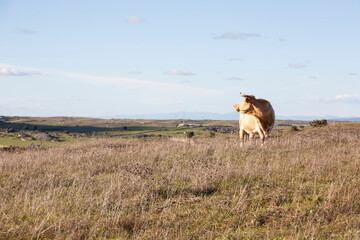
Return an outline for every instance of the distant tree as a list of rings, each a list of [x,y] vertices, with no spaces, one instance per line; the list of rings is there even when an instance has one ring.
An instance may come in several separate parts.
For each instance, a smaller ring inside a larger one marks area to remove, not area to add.
[[[328,124],[327,120],[323,119],[324,120],[316,120],[309,122],[310,126],[315,127],[319,127],[328,125]]]

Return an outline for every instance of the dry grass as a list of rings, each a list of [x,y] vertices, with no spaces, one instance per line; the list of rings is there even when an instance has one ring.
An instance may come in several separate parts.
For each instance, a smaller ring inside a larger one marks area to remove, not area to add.
[[[198,139],[195,145],[167,139],[100,139],[64,146],[41,149],[30,149],[12,152],[0,151],[0,239],[216,239],[360,239],[360,124],[338,124],[316,129],[307,129],[297,132],[275,132],[263,148],[260,144],[246,145],[240,149],[236,136]]]

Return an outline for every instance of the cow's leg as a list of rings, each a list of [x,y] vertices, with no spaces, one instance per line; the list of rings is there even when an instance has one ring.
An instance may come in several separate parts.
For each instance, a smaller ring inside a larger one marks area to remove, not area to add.
[[[258,131],[260,138],[262,147],[264,145],[265,137],[265,133],[262,128],[258,127]]]
[[[261,144],[264,145],[265,135],[263,131],[261,130],[260,129],[259,133],[261,141]]]
[[[239,136],[240,138],[240,145],[243,146],[244,140],[244,138],[246,135],[247,134],[244,129],[240,126]]]
[[[254,133],[252,132],[251,131],[248,135],[249,139],[249,141],[252,145],[254,137]]]
[[[245,136],[246,133],[244,129],[240,129],[239,134],[240,139],[243,143],[244,142],[244,138],[246,135]]]

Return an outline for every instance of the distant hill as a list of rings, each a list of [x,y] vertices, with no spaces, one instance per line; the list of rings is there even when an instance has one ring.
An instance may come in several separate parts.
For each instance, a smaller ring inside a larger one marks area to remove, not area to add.
[[[156,119],[160,120],[175,119],[183,119],[202,120],[206,119],[217,120],[236,120],[239,118],[239,114],[237,112],[225,114],[212,113],[208,112],[174,112],[170,113],[162,113],[150,114],[128,115],[119,115],[107,118],[114,118],[135,119]]]
[[[341,117],[333,119],[331,118],[327,120],[334,121],[343,121],[356,122],[360,122],[360,117],[343,118],[342,118],[339,118]]]
[[[235,112],[222,114],[217,113],[203,112],[173,112],[171,113],[162,113],[150,114],[128,115],[119,115],[108,117],[103,118],[127,119],[156,119],[160,120],[175,119],[183,119],[202,120],[206,119],[213,120],[239,120],[239,113]],[[285,116],[277,115],[276,118],[278,120],[295,120],[310,121],[318,119],[326,119],[330,121],[347,121],[360,122],[360,117],[353,117],[345,118],[334,116],[327,116],[323,117],[319,116]]]
[[[316,120],[325,119],[329,121],[341,121],[356,122],[360,122],[360,117],[350,117],[346,118],[334,116],[276,116],[276,119],[281,120],[294,120],[311,121]]]

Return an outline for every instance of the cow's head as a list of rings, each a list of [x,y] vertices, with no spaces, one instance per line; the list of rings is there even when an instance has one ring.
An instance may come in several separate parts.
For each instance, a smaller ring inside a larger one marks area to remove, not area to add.
[[[240,94],[243,98],[244,96],[244,100],[234,105],[233,107],[237,112],[246,113],[252,111],[254,109],[253,104],[252,102],[256,99],[254,95],[248,95]]]

